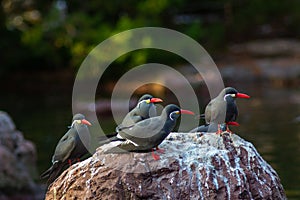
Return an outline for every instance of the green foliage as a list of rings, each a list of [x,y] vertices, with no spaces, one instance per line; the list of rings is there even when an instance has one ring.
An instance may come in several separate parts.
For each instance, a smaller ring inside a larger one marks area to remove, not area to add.
[[[102,1],[91,0],[87,2],[76,0],[72,1],[56,0],[48,0],[41,2],[36,0],[26,1],[3,0],[0,15],[0,31],[2,38],[0,49],[5,58],[1,60],[3,69],[20,68],[54,68],[79,67],[82,61],[94,47],[107,38],[122,31],[138,27],[153,26],[170,28],[183,32],[199,42],[212,51],[225,45],[227,41],[264,36],[282,36],[287,35],[297,36],[300,32],[300,2],[295,0],[282,1],[278,0],[247,0],[243,1],[235,0],[205,0],[201,1],[193,0],[134,0],[122,1],[118,0]],[[146,51],[137,51],[123,56],[114,62],[114,65],[132,67],[152,60],[177,62],[181,59],[169,59],[169,55]],[[269,27],[270,31],[266,33],[261,32],[262,27]]]

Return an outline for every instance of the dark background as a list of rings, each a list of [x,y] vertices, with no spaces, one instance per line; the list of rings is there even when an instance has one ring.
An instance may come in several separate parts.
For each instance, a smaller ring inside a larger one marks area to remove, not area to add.
[[[82,61],[95,46],[112,35],[133,28],[149,26],[170,28],[188,35],[197,41],[207,50],[219,67],[226,84],[251,95],[252,99],[238,101],[240,112],[239,122],[241,126],[234,129],[239,135],[253,143],[262,155],[278,173],[290,199],[300,197],[299,155],[300,129],[300,92],[299,88],[300,70],[300,50],[298,49],[300,32],[300,1],[260,0],[158,0],[100,1],[96,0],[82,1],[47,0],[43,1],[31,0],[18,1],[12,0],[2,0],[0,11],[0,59],[0,108],[10,114],[18,127],[26,137],[35,143],[38,153],[38,168],[40,172],[50,166],[52,153],[59,138],[65,133],[72,117],[72,88],[76,73]],[[112,64],[101,79],[102,89],[97,92],[100,100],[109,99],[114,84],[127,70],[141,64],[152,62],[162,63],[181,69],[184,74],[189,75],[190,71],[185,67],[187,63],[176,55],[156,50],[140,50],[122,56]],[[99,120],[106,132],[113,132],[115,125],[108,110],[99,111]],[[209,99],[205,85],[201,84],[195,86],[203,110]],[[157,94],[171,103],[174,99],[170,92],[164,91]]]

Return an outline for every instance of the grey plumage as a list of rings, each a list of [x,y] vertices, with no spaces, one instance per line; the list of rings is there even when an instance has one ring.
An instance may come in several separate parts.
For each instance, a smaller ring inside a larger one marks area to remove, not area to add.
[[[130,151],[149,151],[158,146],[169,134],[174,128],[176,124],[176,121],[181,114],[182,110],[177,106],[172,103],[164,108],[160,116],[155,117],[147,119],[137,123],[130,128],[122,130],[119,133],[122,137],[126,139],[126,141],[111,149],[105,153],[116,153]]]
[[[90,134],[87,125],[91,124],[86,120],[84,115],[80,114],[74,115],[72,124],[70,128],[67,132],[59,141],[55,149],[54,153],[52,157],[52,166],[41,175],[41,179],[48,179],[47,182],[48,185],[52,183],[63,171],[64,169],[68,167],[70,162],[76,161],[88,153],[88,149],[90,144]]]
[[[236,122],[238,115],[238,109],[236,103],[236,98],[251,98],[247,95],[242,93],[239,93],[236,89],[231,87],[227,87],[222,90],[217,97],[211,100],[206,107],[205,112],[205,114],[200,115],[201,118],[205,118],[206,124],[196,128],[190,131],[191,132],[214,132],[220,130],[218,129],[222,129],[229,124],[233,124],[238,125]],[[219,127],[217,126],[220,125]]]
[[[151,117],[155,117],[157,116],[156,111],[156,106],[153,104],[156,103],[162,102],[162,100],[158,98],[156,98],[149,94],[144,94],[138,101],[138,103],[135,108],[132,109],[124,118],[121,124],[116,127],[116,133],[111,134],[99,137],[99,144],[100,146],[114,141],[126,140],[119,134],[122,130],[131,128],[133,125],[143,120],[147,119]]]
[[[125,127],[129,127],[136,123],[145,119],[148,119],[149,117],[153,117],[157,116],[156,111],[156,107],[154,104],[154,102],[151,102],[151,99],[156,99],[157,101],[155,102],[161,102],[160,99],[156,98],[153,98],[153,96],[149,94],[144,94],[138,101],[138,102],[137,106],[130,111],[124,118],[121,124],[117,126],[116,131],[117,132]]]

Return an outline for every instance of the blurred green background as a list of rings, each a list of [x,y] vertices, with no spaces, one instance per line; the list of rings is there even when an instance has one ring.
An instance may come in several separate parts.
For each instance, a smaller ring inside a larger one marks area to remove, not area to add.
[[[42,1],[32,0],[3,0],[0,12],[0,31],[2,39],[0,43],[1,57],[1,74],[14,70],[25,70],[33,69],[37,70],[54,69],[78,68],[83,60],[90,50],[102,41],[112,35],[128,29],[147,26],[156,26],[174,29],[186,34],[198,41],[211,53],[226,49],[226,44],[257,38],[284,37],[299,37],[300,27],[300,2],[295,0],[282,1],[278,0],[268,0],[264,1],[256,0],[204,0],[200,1],[192,0],[146,0],[140,1],[136,0],[122,1],[113,0],[109,1],[97,1],[93,0],[88,2],[79,1],[49,0]],[[143,63],[152,56],[142,52],[128,56],[120,61],[123,65],[127,62],[138,64]]]
[[[200,43],[218,64],[226,84],[232,86],[252,96],[250,102],[239,102],[241,127],[236,128],[237,133],[254,144],[262,155],[278,173],[290,199],[300,198],[300,144],[300,105],[300,92],[299,88],[300,70],[300,51],[297,47],[300,34],[300,1],[294,0],[281,1],[275,0],[136,0],[121,1],[117,0],[104,1],[94,0],[87,1],[43,0],[2,0],[0,12],[0,50],[1,54],[0,65],[0,109],[4,110],[12,116],[19,130],[23,132],[26,138],[32,140],[36,145],[38,153],[38,168],[40,172],[50,166],[50,160],[57,141],[66,131],[72,117],[72,88],[76,73],[83,60],[94,47],[107,38],[122,31],[134,28],[149,26],[170,28],[188,35]],[[144,63],[155,62],[173,66],[187,74],[192,73],[183,66],[187,65],[185,60],[167,52],[156,50],[139,50],[124,55],[113,62],[101,79],[102,86],[98,92],[99,99],[109,99],[115,82],[129,69]],[[113,132],[115,125],[110,112],[106,110],[98,113],[100,122],[106,132]],[[203,110],[209,99],[205,86],[201,84],[195,86]],[[174,98],[170,92],[166,91],[158,94],[172,102]]]

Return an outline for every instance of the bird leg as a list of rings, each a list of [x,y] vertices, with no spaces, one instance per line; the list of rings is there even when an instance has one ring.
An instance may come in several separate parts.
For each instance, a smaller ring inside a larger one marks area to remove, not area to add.
[[[160,156],[154,153],[154,150],[152,148],[151,152],[152,150],[151,154],[152,152],[152,158],[153,156],[154,160],[159,160],[160,158]]]
[[[218,124],[218,129],[216,133],[216,134],[220,135],[222,132],[221,127],[220,129],[220,124]]]
[[[226,131],[232,134],[233,132],[229,129],[229,125],[235,126],[239,126],[239,123],[233,121],[231,122],[227,122],[226,125]]]
[[[162,154],[166,152],[164,151],[166,150],[159,148],[157,145],[156,150],[157,151]]]
[[[234,133],[229,129],[229,125],[227,123],[226,127],[226,131],[231,134]]]
[[[72,164],[72,160],[70,159],[68,159],[68,163],[70,167]]]

